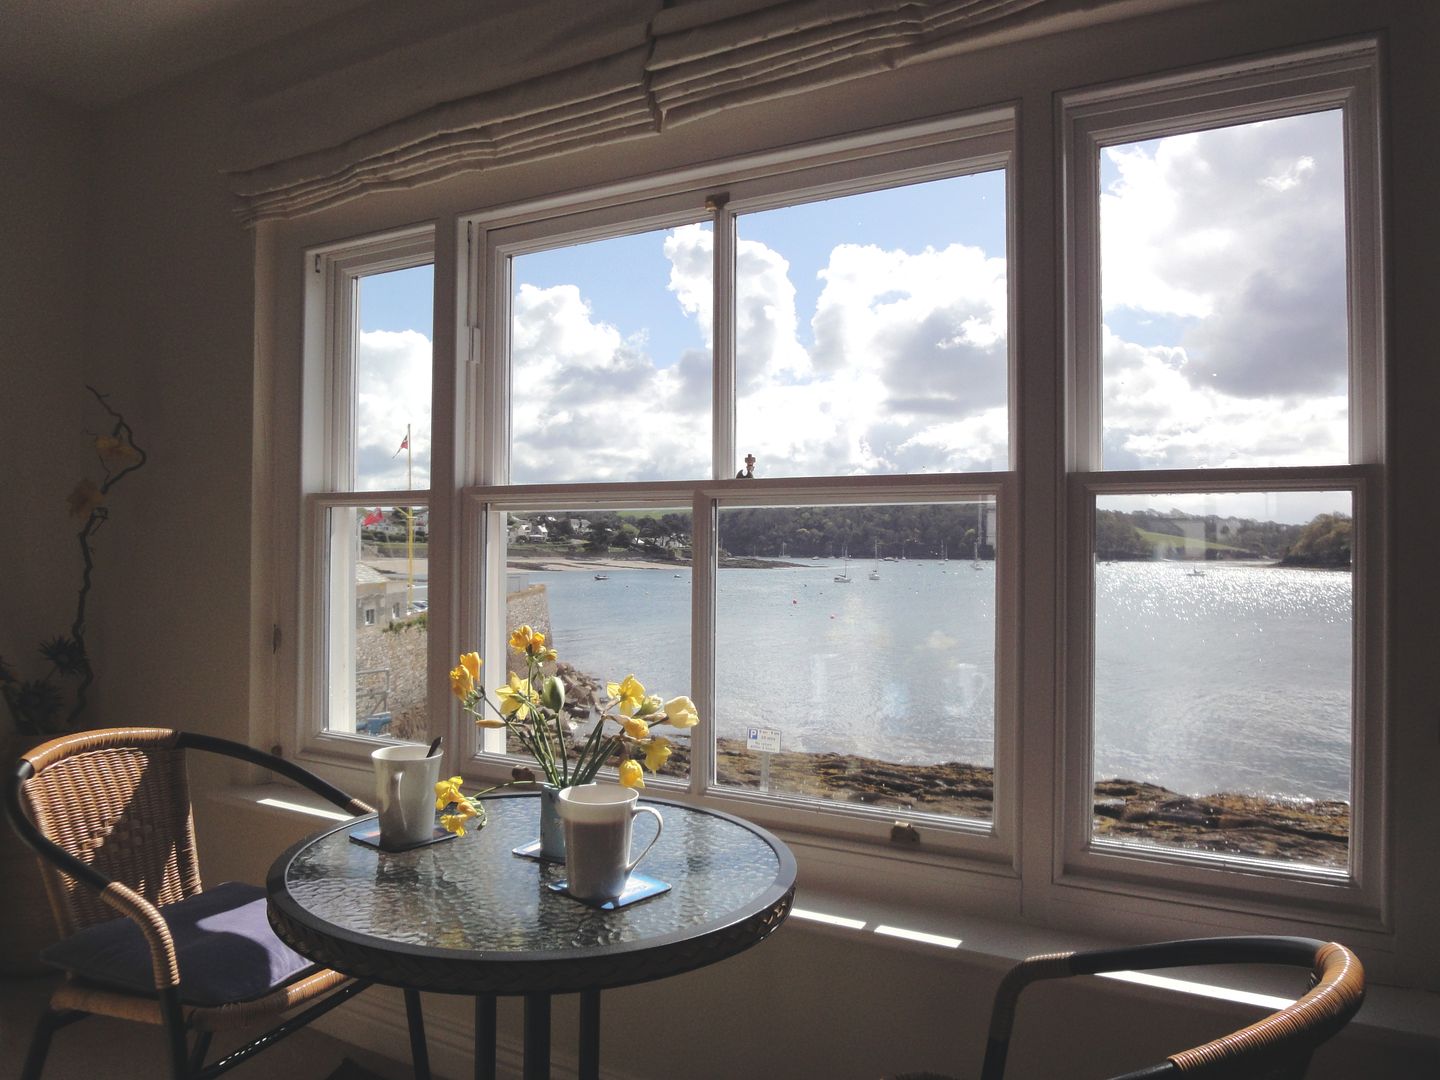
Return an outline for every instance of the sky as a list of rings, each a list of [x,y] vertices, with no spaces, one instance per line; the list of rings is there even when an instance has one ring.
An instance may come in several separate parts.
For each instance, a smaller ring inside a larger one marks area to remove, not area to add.
[[[1347,461],[1347,339],[1343,153],[1340,112],[1332,110],[1102,149],[1103,467],[1128,469],[1331,464]],[[761,477],[999,470],[1009,467],[1004,174],[994,171],[739,216],[737,227],[737,458],[753,452]],[[517,482],[689,480],[710,475],[712,227],[697,223],[517,257],[512,268],[513,479]],[[360,488],[405,487],[405,454],[394,454],[411,423],[416,488],[428,483],[431,270],[427,267],[367,278],[361,290],[361,337],[358,351]],[[1340,507],[1334,497],[1225,499],[1239,515],[1298,521]],[[1162,506],[1201,510],[1200,503],[1178,497]]]

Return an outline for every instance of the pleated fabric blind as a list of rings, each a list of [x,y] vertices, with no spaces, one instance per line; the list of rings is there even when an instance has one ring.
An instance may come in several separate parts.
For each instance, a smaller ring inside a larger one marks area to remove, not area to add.
[[[934,58],[1003,34],[1009,38],[1045,32],[1048,18],[1126,0],[686,0],[666,8],[660,0],[533,0],[523,6],[499,5],[478,18],[417,42],[341,61],[311,78],[256,96],[236,119],[254,143],[248,159],[229,173],[246,223],[313,212],[372,191],[415,186],[461,172],[538,159],[656,133],[728,108],[776,99]]]

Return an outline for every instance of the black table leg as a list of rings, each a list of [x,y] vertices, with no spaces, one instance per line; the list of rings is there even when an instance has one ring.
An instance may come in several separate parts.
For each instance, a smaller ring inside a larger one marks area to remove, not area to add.
[[[405,989],[404,993],[411,1046],[413,1069],[417,1080],[430,1080],[427,1045],[424,1032],[423,1016],[419,992],[412,989]]]
[[[582,991],[580,998],[579,1035],[579,1057],[578,1080],[599,1080],[600,1032],[600,992],[596,990]]]
[[[524,996],[524,1063],[523,1080],[548,1080],[550,1073],[550,1028],[551,1000],[548,993],[529,993]]]
[[[496,997],[491,994],[477,994],[475,1000],[474,1069],[475,1080],[496,1080],[496,1052],[497,1020]]]

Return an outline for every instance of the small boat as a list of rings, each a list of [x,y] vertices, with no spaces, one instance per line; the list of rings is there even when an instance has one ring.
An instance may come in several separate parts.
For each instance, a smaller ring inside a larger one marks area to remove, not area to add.
[[[594,580],[601,581],[608,580],[608,574],[602,573],[595,573],[594,576]]]
[[[875,548],[875,563],[868,576],[869,580],[874,581],[880,580],[879,569],[878,569],[880,558],[878,554],[878,541],[876,541]]]
[[[1199,577],[1205,576],[1205,571],[1201,569],[1192,569],[1187,572],[1186,576]]]

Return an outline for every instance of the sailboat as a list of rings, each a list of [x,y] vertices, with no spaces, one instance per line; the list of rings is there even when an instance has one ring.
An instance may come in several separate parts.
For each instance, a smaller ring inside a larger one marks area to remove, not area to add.
[[[875,563],[868,576],[869,580],[876,581],[880,580],[878,565],[879,561],[878,546],[878,539],[875,543]]]
[[[833,580],[837,583],[850,583],[851,579],[848,574],[848,548],[844,554],[845,566],[842,574],[834,576]]]

